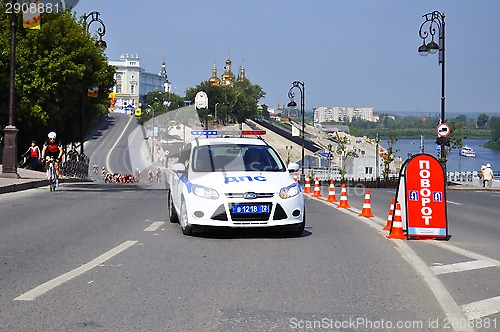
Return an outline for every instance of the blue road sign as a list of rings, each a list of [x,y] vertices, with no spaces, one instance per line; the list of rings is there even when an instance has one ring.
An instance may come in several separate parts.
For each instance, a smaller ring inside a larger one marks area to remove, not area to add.
[[[433,192],[433,198],[434,202],[442,202],[443,198],[443,193],[441,192]]]
[[[409,193],[409,200],[414,201],[418,201],[419,198],[418,191],[414,190],[410,190]]]

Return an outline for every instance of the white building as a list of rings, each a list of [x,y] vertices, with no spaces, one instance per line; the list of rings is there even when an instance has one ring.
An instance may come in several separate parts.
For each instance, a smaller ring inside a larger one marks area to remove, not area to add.
[[[115,109],[123,109],[128,106],[137,107],[141,99],[150,92],[155,91],[161,91],[170,92],[170,83],[166,75],[165,60],[162,64],[162,68],[160,73],[149,73],[140,67],[140,62],[139,55],[122,55],[119,60],[109,60],[109,64],[117,68],[115,75],[116,84],[112,91],[116,93],[116,98]]]
[[[352,106],[346,107],[332,107],[320,106],[313,109],[314,115],[314,123],[320,123],[333,121],[336,122],[351,122],[355,119],[360,119],[368,121],[374,121],[373,114],[373,107],[356,107]]]

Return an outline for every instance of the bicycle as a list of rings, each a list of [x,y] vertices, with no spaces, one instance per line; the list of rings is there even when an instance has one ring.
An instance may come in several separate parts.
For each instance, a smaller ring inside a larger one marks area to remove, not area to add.
[[[51,192],[56,190],[57,184],[58,184],[58,180],[56,175],[55,166],[54,162],[55,162],[53,157],[52,156],[49,160],[47,172],[47,175],[49,183],[49,188]]]

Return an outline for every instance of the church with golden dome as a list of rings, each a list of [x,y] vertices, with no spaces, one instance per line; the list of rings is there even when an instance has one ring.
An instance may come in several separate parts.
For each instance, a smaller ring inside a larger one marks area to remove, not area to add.
[[[228,85],[232,84],[233,80],[241,80],[245,79],[245,69],[243,63],[240,67],[239,72],[237,79],[231,69],[232,62],[228,55],[224,69],[226,69],[219,80],[217,73],[217,69],[215,61],[212,70],[212,77],[208,80],[213,86]]]

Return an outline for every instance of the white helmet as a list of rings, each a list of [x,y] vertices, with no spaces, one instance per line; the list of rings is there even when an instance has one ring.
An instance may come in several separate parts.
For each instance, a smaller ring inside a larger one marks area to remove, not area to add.
[[[57,136],[55,132],[53,132],[53,131],[49,133],[48,136],[49,139],[56,139],[56,135]]]

